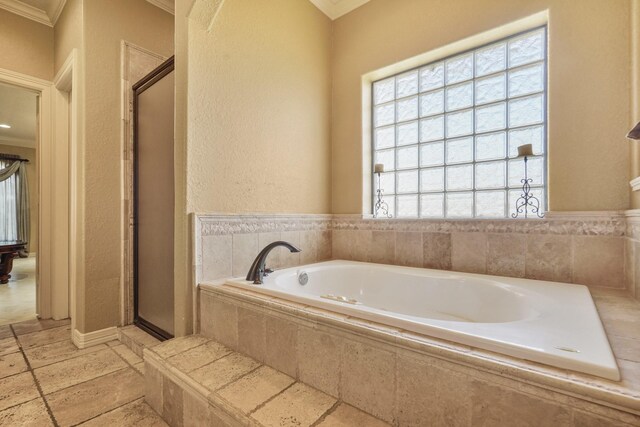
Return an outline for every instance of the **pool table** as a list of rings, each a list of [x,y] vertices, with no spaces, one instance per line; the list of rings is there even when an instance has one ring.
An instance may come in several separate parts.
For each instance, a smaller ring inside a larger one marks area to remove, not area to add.
[[[26,250],[26,243],[18,241],[0,241],[0,284],[7,284],[11,275],[10,275],[13,265],[13,259],[17,257],[21,252]]]

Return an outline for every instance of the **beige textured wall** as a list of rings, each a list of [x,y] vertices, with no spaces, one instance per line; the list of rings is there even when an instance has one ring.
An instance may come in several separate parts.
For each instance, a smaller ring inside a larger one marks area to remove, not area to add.
[[[631,70],[631,91],[632,101],[631,114],[629,124],[629,130],[640,121],[640,0],[631,0],[631,61],[632,65]],[[632,179],[640,176],[640,141],[631,141],[630,139],[629,143],[631,147],[630,178]],[[640,191],[631,191],[631,209],[640,209]]]
[[[84,185],[84,250],[85,254],[84,291],[84,323],[77,328],[82,332],[89,332],[116,325],[119,321],[121,276],[122,272],[122,229],[124,222],[123,214],[121,173],[123,168],[121,138],[121,41],[125,40],[164,56],[171,56],[173,52],[174,29],[174,17],[144,0],[93,0],[84,2],[84,55],[86,79],[85,90]]]
[[[217,2],[198,0],[192,10],[193,0],[178,0],[176,4],[176,146],[175,284],[176,335],[190,333],[192,316],[190,236],[188,214],[195,212],[275,212],[328,213],[331,209],[331,159],[330,128],[331,93],[331,21],[308,1],[272,0],[227,0],[215,15]]]
[[[331,21],[309,1],[273,0],[234,0],[224,2],[211,29],[207,31],[209,19],[193,15],[189,26],[188,101],[188,212],[277,212],[326,213],[330,211],[330,97]]]
[[[56,73],[64,63],[73,49],[82,49],[83,35],[83,5],[82,0],[67,0],[63,10],[54,27],[54,69]]]
[[[37,253],[38,245],[38,175],[36,150],[31,148],[13,146],[0,144],[0,153],[17,155],[30,161],[27,164],[27,175],[29,191],[30,207],[30,239],[28,249],[31,253]]]
[[[358,213],[362,211],[362,158],[361,75],[545,10],[549,10],[549,208],[556,211],[601,210],[627,209],[629,205],[629,144],[625,139],[630,117],[630,1],[583,0],[579,1],[552,0],[472,0],[440,1],[436,0],[374,0],[335,21],[333,49],[333,99],[332,124],[333,168],[332,193],[334,213]]]
[[[0,56],[0,68],[7,69],[51,81],[53,77],[53,59],[54,51],[53,28],[22,17],[0,8],[0,45],[2,49]]]
[[[188,32],[189,23],[188,14],[191,9],[192,0],[176,0],[175,19],[175,105],[174,142],[175,146],[174,155],[174,189],[175,193],[174,230],[174,280],[175,284],[174,295],[174,334],[180,337],[194,332],[193,324],[194,314],[192,291],[192,266],[195,262],[190,250],[192,233],[187,210],[187,169],[186,165],[187,153],[188,105],[188,86],[187,82],[189,57],[188,52]]]

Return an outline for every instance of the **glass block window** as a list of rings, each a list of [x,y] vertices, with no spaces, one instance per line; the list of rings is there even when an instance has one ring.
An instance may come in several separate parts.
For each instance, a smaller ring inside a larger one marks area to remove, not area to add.
[[[545,210],[546,188],[546,28],[539,28],[378,81],[373,83],[373,164],[382,163],[386,167],[380,182],[393,217],[454,218],[508,218],[515,210],[516,201],[521,194],[524,175],[524,159],[517,159],[517,146],[532,143],[535,156],[528,160],[528,175],[532,180],[533,193],[541,202],[541,211]],[[378,181],[374,178],[373,197],[375,202]]]

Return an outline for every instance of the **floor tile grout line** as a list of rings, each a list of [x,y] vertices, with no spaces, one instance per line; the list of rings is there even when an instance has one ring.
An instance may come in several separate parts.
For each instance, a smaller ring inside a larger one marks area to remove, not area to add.
[[[122,356],[117,352],[114,349],[113,351],[113,347],[107,346],[107,348],[114,352],[118,357],[137,372],[137,369],[133,366],[135,365],[131,363]],[[141,358],[143,364],[144,362],[144,358]],[[137,354],[135,355],[139,357]],[[123,345],[125,344],[120,344]],[[140,363],[141,363],[141,362],[137,362]]]
[[[186,373],[190,376],[189,374],[212,364],[230,356],[231,355],[235,353],[234,351],[230,351],[230,352],[224,355],[197,368],[187,372]],[[164,363],[178,367],[172,363],[168,361],[168,358],[164,358],[156,353],[154,352],[157,356],[157,357],[161,358]],[[215,390],[218,390],[221,388],[225,387],[233,381],[229,381],[231,382],[227,383],[220,387]],[[253,371],[258,368],[255,368],[250,371],[251,372]]]
[[[40,345],[34,345],[27,348],[27,350],[29,350],[42,347],[49,345],[54,344],[72,339],[69,337],[70,338],[66,338],[50,342]],[[16,337],[16,338],[19,342],[19,338]]]
[[[322,422],[330,415],[336,411],[338,407],[343,403],[340,399],[336,399],[336,402],[327,410],[313,423],[312,423],[310,427],[314,427],[319,425]]]
[[[144,395],[124,403],[123,404],[116,407],[108,410],[96,415],[84,420],[70,426],[72,427],[76,427],[95,419],[112,412],[122,408],[123,407],[139,400],[143,400],[144,402]]]
[[[298,382],[294,380],[290,385],[289,385],[257,406],[252,410],[247,413],[247,416],[250,417],[259,410],[265,406],[276,398],[284,393],[296,384],[298,384]]]
[[[213,390],[213,392],[217,394],[217,392],[228,386],[233,383],[251,374],[261,368],[264,365],[260,365],[255,368],[248,371],[239,377],[232,380]]]
[[[30,373],[42,401],[50,418],[53,423],[54,427],[59,427],[59,425],[48,402],[45,398],[44,394],[38,380],[30,363],[18,338],[12,325],[9,326],[11,330],[17,343],[21,353],[24,360],[27,365],[28,371]]]
[[[55,325],[37,330],[29,331],[31,332],[22,333],[18,334],[17,331],[15,334],[18,336],[22,336],[46,331],[57,328],[62,328],[60,327],[66,326],[70,327],[70,323],[64,323],[66,324]],[[7,326],[13,326],[17,324],[18,323],[13,323],[6,325]],[[60,321],[64,321],[68,319],[60,319]],[[35,318],[39,321],[41,320],[37,318]],[[21,323],[23,322],[18,322]]]
[[[35,370],[39,370],[44,368],[48,368],[54,365],[62,363],[76,359],[82,357],[96,355],[94,354],[102,351],[106,351],[110,347],[103,347],[105,348],[97,349],[96,351],[72,356],[65,359],[63,359],[44,365],[33,368],[32,368],[35,372]],[[98,348],[98,345],[94,346]],[[83,349],[79,349],[77,350],[81,350]]]
[[[71,356],[67,358],[59,360],[39,366],[35,367],[33,371],[43,368],[51,366],[58,363],[64,362],[78,358],[84,356],[92,354],[91,352],[87,352],[89,353],[84,353]],[[108,348],[109,347],[105,347],[102,349],[98,349],[93,353],[97,352],[102,351]],[[94,346],[98,348],[99,345]],[[31,348],[27,350],[31,350],[32,348]],[[33,347],[33,348],[37,348],[38,347]],[[79,349],[77,350],[81,350],[83,349]]]
[[[1,410],[0,409],[0,414],[1,414],[7,411],[22,405],[25,404],[32,402],[36,400],[42,399],[42,398],[39,394],[38,396],[23,402],[12,405]],[[27,373],[27,371],[26,371],[22,373]]]
[[[14,331],[16,336],[21,337],[27,335],[29,335],[43,332],[48,331],[59,328],[66,327],[70,329],[71,326],[70,323],[64,323],[66,324],[61,324],[37,330],[30,331],[28,332],[18,333]],[[15,324],[11,324],[11,326],[17,325]],[[67,319],[63,319],[61,320],[65,320]]]
[[[64,390],[67,390],[71,388],[97,379],[102,378],[108,375],[125,370],[130,369],[129,365],[124,367],[120,368],[97,376],[92,378],[63,388],[44,394],[45,399],[47,397],[45,396],[50,396]]]
[[[203,365],[185,372],[188,375],[193,372],[199,369],[209,365],[218,361],[232,354],[233,352],[231,349],[229,352]],[[180,353],[178,354],[170,357],[171,358],[164,359],[166,363],[178,369],[182,369],[176,364],[168,360],[173,357],[184,353]],[[226,387],[226,384],[225,386],[222,387]]]

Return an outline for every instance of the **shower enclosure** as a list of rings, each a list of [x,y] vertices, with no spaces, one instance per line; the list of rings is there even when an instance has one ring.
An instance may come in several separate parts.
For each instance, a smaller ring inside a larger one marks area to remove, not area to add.
[[[160,339],[172,338],[174,332],[174,273],[173,269],[174,209],[174,61],[173,56],[133,86],[134,150],[134,198],[134,323]]]

